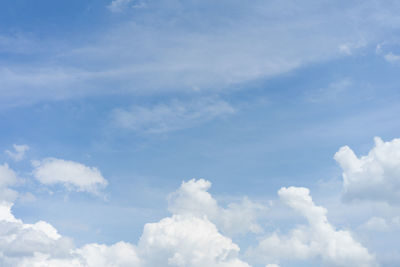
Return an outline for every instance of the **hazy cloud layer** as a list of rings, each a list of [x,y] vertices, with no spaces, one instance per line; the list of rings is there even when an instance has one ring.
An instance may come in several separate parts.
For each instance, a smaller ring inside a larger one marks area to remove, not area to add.
[[[224,12],[215,12],[215,1],[204,1],[200,3],[195,1],[147,1],[145,7],[128,14],[128,18],[102,30],[100,34],[91,37],[92,42],[66,44],[60,48],[52,48],[50,42],[42,45],[38,40],[27,37],[2,37],[6,51],[20,46],[14,53],[47,54],[41,62],[17,63],[0,65],[2,104],[17,105],[44,100],[54,100],[91,95],[123,93],[150,94],[164,92],[218,91],[242,83],[270,77],[290,71],[308,64],[350,55],[365,47],[382,42],[383,35],[400,26],[397,17],[400,6],[394,1],[387,1],[384,5],[373,1],[365,1],[361,4],[357,1],[346,1],[330,4],[324,1],[310,1],[301,4],[294,1],[254,1],[247,3],[236,1],[221,1],[217,6],[223,6]],[[114,0],[108,6],[111,10],[120,11],[136,3],[126,0]],[[330,8],[327,15],[327,4]],[[353,19],[361,16],[361,20]]]

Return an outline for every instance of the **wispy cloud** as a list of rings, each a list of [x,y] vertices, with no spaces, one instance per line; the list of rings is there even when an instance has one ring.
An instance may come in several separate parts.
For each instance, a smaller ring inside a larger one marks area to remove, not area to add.
[[[13,144],[14,151],[6,150],[5,153],[9,156],[15,161],[20,161],[25,157],[25,153],[30,149],[28,145],[21,145]]]
[[[362,6],[349,2],[344,13],[340,3],[326,16],[326,7],[324,3],[315,1],[300,5],[294,1],[277,2],[273,1],[257,1],[250,3],[224,1],[224,14],[213,12],[214,2],[205,1],[199,5],[191,1],[182,2],[178,5],[171,5],[169,1],[148,2],[146,11],[138,10],[123,22],[107,28],[84,44],[67,44],[64,49],[50,49],[40,62],[4,63],[0,68],[2,102],[6,104],[59,99],[97,94],[123,93],[186,92],[194,87],[206,91],[226,88],[236,84],[281,74],[309,64],[343,56],[338,47],[345,53],[355,53],[359,44],[366,45],[380,41],[380,36],[387,28],[388,20],[392,21],[391,28],[399,26],[393,18],[398,14],[396,5],[378,6],[367,1]],[[108,7],[117,11],[125,5],[136,5],[130,0],[114,0]],[[354,16],[367,12],[376,14],[360,21],[354,21]],[[27,48],[30,53],[36,54],[35,49]]]
[[[176,100],[165,104],[160,104],[152,106],[133,106],[127,109],[115,109],[112,114],[112,119],[115,124],[120,127],[139,132],[156,133],[160,133],[179,130],[197,125],[214,119],[233,114],[236,112],[235,108],[225,101],[208,98],[204,98],[194,101],[184,102]]]

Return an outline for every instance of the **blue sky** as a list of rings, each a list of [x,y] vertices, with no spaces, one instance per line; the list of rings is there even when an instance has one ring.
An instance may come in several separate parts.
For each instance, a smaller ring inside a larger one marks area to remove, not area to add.
[[[69,248],[73,255],[57,242],[47,252],[39,241],[21,249],[17,244],[0,246],[4,254],[0,262],[6,266],[25,266],[26,262],[37,262],[38,266],[111,266],[240,266],[393,266],[399,266],[400,260],[397,238],[400,232],[399,201],[400,154],[399,150],[400,76],[399,4],[395,1],[306,1],[175,1],[127,0],[77,1],[2,1],[0,11],[0,161],[1,201],[20,222],[12,221],[8,212],[0,218],[21,228],[44,233],[52,240],[60,240],[41,228],[28,226],[42,220],[73,244]],[[202,253],[204,247],[199,246],[187,251],[182,249],[201,223],[217,231],[217,239],[210,238],[205,246],[234,251],[236,256],[225,258],[220,255],[191,262],[192,253]],[[177,241],[178,246],[151,247],[146,239],[149,235],[156,240],[162,236],[149,230],[151,225],[165,230],[164,219],[188,234]],[[102,243],[106,247],[96,256],[104,262],[93,262],[84,248],[96,250]],[[344,249],[331,254],[325,240],[336,240]],[[349,154],[337,152],[346,145],[357,155],[357,161]],[[294,248],[297,230],[302,233],[302,248]],[[115,254],[115,243],[120,245],[127,255]],[[322,211],[314,205],[325,207],[328,212],[326,221]],[[308,210],[319,210],[311,218]],[[379,136],[385,145],[373,140]],[[304,202],[307,209],[295,204]],[[117,260],[126,256],[126,263]]]

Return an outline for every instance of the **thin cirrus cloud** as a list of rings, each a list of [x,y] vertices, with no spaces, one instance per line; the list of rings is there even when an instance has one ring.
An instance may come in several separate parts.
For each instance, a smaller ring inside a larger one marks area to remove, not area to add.
[[[86,192],[98,195],[103,188],[107,186],[108,182],[97,168],[93,167],[89,167],[77,162],[53,158],[48,158],[38,161],[32,161],[32,165],[34,166],[33,175],[40,183],[50,186],[58,184],[62,185],[71,191]]]
[[[375,146],[364,156],[357,157],[353,150],[347,146],[341,147],[334,157],[339,164],[343,171],[342,173],[343,181],[344,199],[351,200],[358,199],[362,200],[383,201],[392,204],[398,204],[400,197],[400,139],[394,139],[385,143],[380,137],[375,137]]]
[[[150,133],[161,133],[173,131],[195,126],[202,123],[218,118],[224,117],[235,113],[236,109],[227,102],[221,100],[207,99],[198,99],[200,100],[187,102],[175,101],[165,104],[160,104],[148,107],[144,106],[136,106],[126,109],[117,109],[112,112],[111,119],[116,126],[134,131]]]
[[[27,37],[16,38],[13,42],[7,35],[7,52],[23,40],[23,47],[32,54],[47,54],[40,62],[23,62],[0,65],[0,78],[3,82],[1,92],[4,105],[20,105],[34,101],[62,99],[93,95],[137,93],[150,94],[162,92],[188,92],[197,87],[206,92],[224,89],[236,84],[269,77],[288,72],[308,64],[345,56],[340,49],[344,45],[355,50],[380,42],[383,34],[399,26],[396,20],[399,8],[395,3],[378,4],[374,1],[367,1],[360,5],[355,1],[339,3],[331,9],[327,17],[325,3],[318,1],[312,1],[300,4],[295,1],[253,1],[249,3],[234,1],[222,1],[224,14],[212,12],[216,1],[186,1],[172,4],[168,1],[146,1],[146,8],[138,9],[124,21],[102,29],[100,34],[92,37],[90,42],[71,43],[56,49],[48,47],[44,53],[34,40],[30,46]],[[109,6],[117,6],[130,1],[124,0],[111,1]],[[363,16],[364,20],[354,20],[354,16]]]

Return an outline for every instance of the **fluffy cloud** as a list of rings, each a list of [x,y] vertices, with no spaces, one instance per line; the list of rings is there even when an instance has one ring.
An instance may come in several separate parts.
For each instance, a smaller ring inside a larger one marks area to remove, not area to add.
[[[164,219],[159,222],[145,225],[143,234],[139,242],[138,250],[144,255],[144,266],[160,266],[168,264],[168,266],[187,266],[200,267],[204,266],[227,267],[249,267],[249,265],[237,258],[239,250],[238,246],[232,242],[232,240],[220,234],[215,225],[205,218],[200,218],[193,216],[176,215]]]
[[[62,184],[69,190],[84,191],[95,194],[99,194],[99,190],[108,184],[107,180],[102,175],[98,169],[94,167],[89,167],[77,162],[62,160],[63,159],[48,158],[40,161],[33,161],[34,170],[32,171],[35,178],[43,184],[48,185]]]
[[[187,103],[176,101],[166,104],[162,104],[151,107],[143,107],[135,106],[129,109],[118,109],[113,111],[113,121],[120,127],[136,131],[141,131],[153,133],[159,133],[177,130],[195,125],[219,117],[233,114],[236,110],[228,103],[223,101],[206,98],[208,99],[200,99],[194,102]]]
[[[1,252],[0,259],[1,266],[18,266],[28,258],[32,258],[40,254],[44,254],[62,258],[69,255],[69,250],[73,247],[70,239],[61,237],[53,226],[43,221],[40,221],[34,224],[25,224],[20,220],[15,218],[11,211],[12,203],[2,201],[0,204],[0,249]]]
[[[30,149],[29,146],[25,145],[18,145],[14,144],[13,147],[15,151],[15,152],[7,150],[4,152],[7,154],[15,161],[21,161],[24,157],[26,152]]]
[[[249,232],[257,233],[263,231],[257,222],[257,218],[260,212],[266,209],[264,206],[252,202],[246,198],[240,203],[230,203],[227,208],[220,207],[215,199],[207,191],[211,186],[211,182],[201,179],[197,180],[193,179],[187,182],[182,182],[182,184],[178,190],[169,196],[169,210],[174,214],[190,215],[200,217],[207,216],[207,218],[216,224],[221,231],[229,235],[242,234]]]
[[[258,247],[249,251],[249,255],[257,256],[264,261],[271,262],[275,262],[289,260],[310,260],[321,259],[324,266],[362,266],[367,267],[376,266],[375,259],[361,244],[354,240],[350,232],[342,230],[336,230],[334,226],[330,224],[326,216],[327,210],[320,206],[316,206],[311,197],[307,188],[291,187],[280,189],[278,193],[281,200],[287,205],[293,209],[308,221],[308,225],[299,226],[290,231],[287,235],[281,235],[277,232],[266,238],[260,241]]]
[[[400,139],[394,139],[388,142],[384,142],[379,137],[375,137],[375,147],[371,149],[367,155],[358,158],[355,154],[352,149],[347,146],[341,147],[334,157],[342,169],[344,195],[345,199],[364,199],[385,201],[391,203],[400,201]]]
[[[230,238],[224,236],[218,231],[217,227],[204,216],[198,216],[191,214],[172,215],[155,223],[149,223],[144,226],[143,233],[137,245],[132,244],[121,241],[109,246],[95,243],[87,244],[80,248],[76,248],[70,239],[61,236],[53,226],[46,222],[40,221],[34,224],[27,224],[14,217],[11,211],[12,203],[3,201],[0,205],[0,265],[22,267],[34,266],[41,267],[46,266],[51,267],[55,266],[60,267],[66,266],[85,267],[129,267],[184,266],[201,267],[205,266],[216,267],[251,267],[238,258],[239,248]]]

